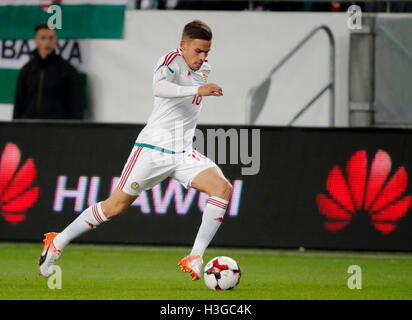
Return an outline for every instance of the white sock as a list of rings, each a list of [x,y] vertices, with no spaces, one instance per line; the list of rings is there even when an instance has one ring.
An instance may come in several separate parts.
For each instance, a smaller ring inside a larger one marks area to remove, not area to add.
[[[105,216],[101,208],[101,202],[93,205],[85,210],[68,226],[60,233],[54,238],[53,243],[57,250],[63,250],[66,245],[75,238],[88,231],[95,228],[99,225],[109,220]]]
[[[204,210],[201,224],[199,229],[190,255],[199,255],[202,257],[206,249],[211,241],[215,235],[220,226],[227,207],[228,201],[217,197],[213,196],[210,197],[206,206]]]

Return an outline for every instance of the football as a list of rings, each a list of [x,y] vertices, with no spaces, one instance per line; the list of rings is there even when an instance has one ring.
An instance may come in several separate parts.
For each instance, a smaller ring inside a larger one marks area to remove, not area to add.
[[[207,287],[212,290],[228,290],[233,289],[237,287],[240,281],[241,275],[241,271],[239,266],[236,261],[229,257],[224,256],[220,256],[212,259],[207,263],[204,269],[204,280]]]

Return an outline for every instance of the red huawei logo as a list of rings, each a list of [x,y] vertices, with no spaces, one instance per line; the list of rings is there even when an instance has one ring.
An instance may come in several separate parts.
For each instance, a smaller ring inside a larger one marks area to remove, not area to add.
[[[339,166],[335,165],[329,173],[326,186],[328,194],[318,194],[317,199],[318,208],[322,214],[326,216],[327,220],[324,227],[331,232],[335,232],[343,228],[349,224],[353,215],[360,211],[366,212],[370,215],[374,228],[384,234],[388,234],[396,229],[396,222],[407,213],[412,203],[412,196],[404,196],[407,187],[408,177],[404,167],[399,167],[395,173],[389,178],[389,174],[391,169],[391,160],[388,154],[384,151],[379,150],[375,155],[371,164],[370,170],[368,173],[368,163],[366,151],[359,151],[353,154],[346,166],[346,177]]]
[[[25,163],[18,169],[21,157],[20,149],[14,143],[8,143],[4,149],[0,159],[0,211],[5,220],[11,224],[15,225],[23,221],[25,217],[25,212],[37,201],[39,193],[39,187],[32,187],[32,183],[36,177],[36,168],[32,159],[27,159]]]

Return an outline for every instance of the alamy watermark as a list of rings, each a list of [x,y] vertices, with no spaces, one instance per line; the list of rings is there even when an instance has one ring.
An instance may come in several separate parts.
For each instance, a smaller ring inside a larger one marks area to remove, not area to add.
[[[50,290],[61,289],[62,289],[62,272],[61,268],[57,265],[54,265],[52,274],[48,277],[48,287]]]
[[[205,154],[207,149],[207,157],[218,164],[225,164],[244,165],[241,170],[242,175],[257,175],[260,169],[260,129],[236,129],[232,128],[227,130],[221,128],[217,129],[206,129],[206,145],[205,142],[205,137],[202,131],[196,128],[194,146],[198,152]],[[229,152],[227,152],[227,148],[229,148]],[[229,159],[227,159],[227,155],[229,155]]]
[[[184,130],[183,121],[175,121],[174,128],[169,130],[163,129],[157,129],[151,132],[150,137],[151,144],[163,150],[165,152],[151,152],[151,161],[159,165],[165,165],[190,160],[191,157],[196,158],[200,161],[212,161],[219,165],[226,164],[241,165],[241,175],[255,175],[259,173],[260,169],[260,129],[237,129],[233,128],[225,129],[222,128],[201,130],[196,128],[194,133],[192,129]],[[194,137],[193,145],[194,153],[182,152],[187,150],[187,145],[189,141]],[[174,151],[172,157],[170,151]],[[141,140],[146,141],[147,139]]]
[[[52,15],[49,18],[47,23],[49,28],[52,29],[62,29],[62,11],[60,6],[56,5],[50,5],[52,6],[48,7],[47,12]]]
[[[358,30],[362,29],[362,12],[361,8],[357,5],[351,5],[348,9],[347,11],[349,15],[349,17],[347,21],[347,25],[350,30]]]
[[[352,265],[348,267],[347,273],[352,275],[348,278],[347,284],[349,289],[353,290],[354,289],[358,289],[358,290],[362,289],[362,270],[360,266],[356,265]]]

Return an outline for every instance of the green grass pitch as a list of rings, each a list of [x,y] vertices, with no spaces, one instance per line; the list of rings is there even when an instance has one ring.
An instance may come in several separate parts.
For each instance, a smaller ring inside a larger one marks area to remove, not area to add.
[[[177,262],[189,252],[189,248],[182,247],[106,245],[85,245],[73,244],[67,247],[57,263],[62,271],[62,288],[53,290],[48,288],[48,279],[39,276],[37,262],[42,249],[42,244],[10,243],[0,243],[0,300],[41,299],[96,299],[183,300],[273,300],[330,299],[334,300],[347,299],[367,300],[372,299],[412,299],[412,253],[386,253],[323,251],[307,250],[303,252],[296,250],[244,249],[210,247],[204,256],[205,263],[214,256],[225,255],[234,258],[240,265],[242,272],[242,278],[239,285],[235,290],[225,291],[210,291],[202,281],[191,281],[189,275],[178,268]],[[351,275],[347,272],[350,265],[359,265],[362,271],[362,289],[348,289],[348,280]]]

